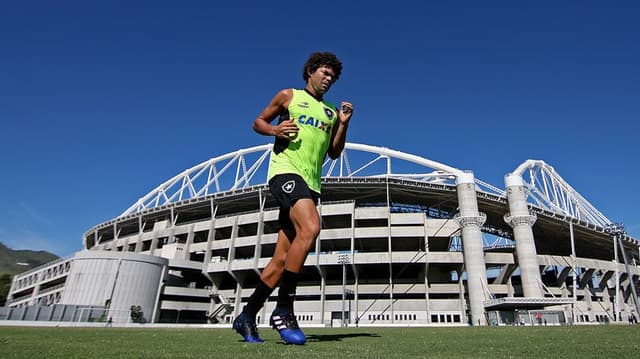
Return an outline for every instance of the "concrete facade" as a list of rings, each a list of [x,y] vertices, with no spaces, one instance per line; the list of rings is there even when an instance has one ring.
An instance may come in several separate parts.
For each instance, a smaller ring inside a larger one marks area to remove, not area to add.
[[[168,267],[168,262],[166,258],[125,252],[121,253],[99,250],[78,252],[73,259],[73,265],[67,279],[66,287],[59,304],[86,306],[107,306],[107,318],[111,317],[114,322],[127,322],[130,318],[129,309],[133,306],[139,306],[142,313],[141,321],[148,322],[155,322],[159,295]]]
[[[322,219],[321,234],[306,261],[299,284],[295,309],[300,325],[341,326],[342,308],[351,325],[488,325],[496,318],[507,321],[524,316],[497,315],[497,311],[520,309],[533,310],[565,322],[613,322],[637,314],[638,307],[634,294],[640,275],[638,241],[626,237],[620,243],[626,263],[620,261],[613,237],[603,228],[528,204],[526,191],[518,178],[507,178],[505,196],[480,191],[471,172],[456,174],[455,183],[432,183],[404,178],[383,177],[367,178],[326,178],[318,210]],[[85,282],[68,269],[55,283],[42,282],[42,268],[16,277],[10,295],[9,308],[78,302],[82,298],[93,298],[89,302],[103,305],[107,298],[102,290],[122,281],[122,290],[139,291],[144,298],[151,298],[155,292],[157,305],[149,321],[171,323],[231,323],[258,283],[260,271],[265,267],[274,251],[277,237],[278,210],[265,185],[202,196],[148,209],[98,224],[84,235],[87,256],[109,253],[107,257],[95,258],[100,268],[83,264],[84,258],[77,258],[78,272],[98,276]],[[161,278],[159,264],[151,260],[124,268],[126,274],[115,280],[107,274],[119,273],[116,263],[129,263],[129,255],[167,261],[167,275]],[[276,290],[259,315],[259,324],[264,325],[275,304]],[[59,284],[60,295],[52,302],[42,303],[42,293]],[[69,268],[76,266],[76,259],[66,261]],[[347,281],[343,287],[343,268]],[[349,258],[345,267],[340,261]]]

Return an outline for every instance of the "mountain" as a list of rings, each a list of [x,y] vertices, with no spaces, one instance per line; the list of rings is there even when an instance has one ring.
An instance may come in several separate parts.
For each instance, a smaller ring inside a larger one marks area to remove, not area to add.
[[[59,258],[59,257],[51,253],[44,251],[20,250],[13,250],[0,243],[0,274],[7,273],[12,275],[17,274],[49,262]]]

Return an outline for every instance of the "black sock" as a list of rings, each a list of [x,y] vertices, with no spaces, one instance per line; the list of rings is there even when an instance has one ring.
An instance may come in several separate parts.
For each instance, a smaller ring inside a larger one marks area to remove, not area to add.
[[[267,286],[264,282],[260,281],[260,282],[249,299],[247,304],[243,307],[243,312],[250,316],[251,318],[255,318],[258,312],[273,291],[274,289]]]
[[[280,282],[280,286],[278,295],[277,308],[287,310],[293,312],[293,307],[299,274],[285,270],[284,271]]]

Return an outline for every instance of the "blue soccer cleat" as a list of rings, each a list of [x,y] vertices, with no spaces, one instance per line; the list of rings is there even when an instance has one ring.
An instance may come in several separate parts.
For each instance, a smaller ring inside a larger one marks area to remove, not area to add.
[[[281,338],[286,344],[303,345],[306,343],[306,337],[299,327],[295,316],[293,312],[276,308],[272,314],[270,320],[270,325],[279,332]]]
[[[254,319],[251,318],[243,312],[234,320],[232,329],[242,336],[245,342],[250,343],[261,343],[264,341],[259,337],[257,327]]]

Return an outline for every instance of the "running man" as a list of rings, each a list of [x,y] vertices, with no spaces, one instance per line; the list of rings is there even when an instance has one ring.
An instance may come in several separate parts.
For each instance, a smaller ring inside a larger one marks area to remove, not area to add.
[[[280,207],[279,218],[280,227],[275,250],[270,261],[261,273],[261,280],[241,313],[233,322],[233,328],[246,342],[259,343],[263,341],[259,336],[255,320],[257,314],[276,286],[280,283],[277,304],[270,318],[270,325],[277,330],[285,343],[301,345],[306,343],[306,337],[299,327],[294,312],[294,302],[298,278],[310,249],[314,244],[320,231],[320,218],[316,208],[321,190],[321,167],[327,154],[332,159],[338,158],[345,145],[347,128],[353,113],[353,106],[350,102],[342,101],[339,109],[323,98],[341,74],[342,64],[332,52],[318,52],[311,55],[303,67],[303,79],[307,82],[304,89],[285,89],[278,92],[268,105],[258,116],[253,124],[253,129],[259,134],[276,137],[269,164],[268,179],[270,190]],[[278,117],[277,125],[270,124]]]

